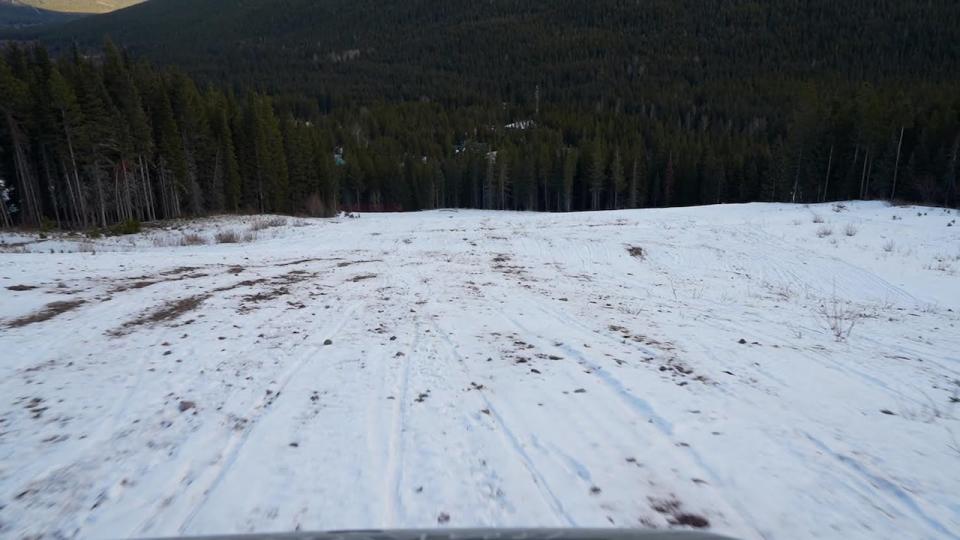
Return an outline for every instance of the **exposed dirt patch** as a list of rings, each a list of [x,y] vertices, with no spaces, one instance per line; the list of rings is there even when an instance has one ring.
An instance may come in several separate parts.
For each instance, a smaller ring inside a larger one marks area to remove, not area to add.
[[[210,294],[203,294],[168,302],[157,309],[146,313],[135,319],[126,323],[119,328],[109,332],[109,334],[115,337],[124,335],[130,332],[135,327],[155,324],[172,321],[193,310],[200,306],[205,300],[209,298]]]
[[[195,267],[179,267],[174,269],[159,273],[155,276],[143,276],[131,278],[109,290],[110,294],[145,288],[160,283],[170,282],[191,279],[196,279],[209,276],[208,274],[198,272],[190,274],[200,268]]]
[[[633,246],[627,245],[626,249],[629,255],[635,258],[642,260],[646,260],[646,254],[645,250],[641,247],[637,246]]]
[[[382,259],[373,259],[371,260],[345,261],[339,262],[336,266],[340,268],[346,267],[359,264],[378,262],[383,262]]]
[[[304,264],[311,262],[342,260],[339,258],[331,258],[333,259],[325,258],[305,258],[307,259],[302,259],[280,263],[273,265],[277,267],[281,267]]]
[[[18,328],[31,324],[48,320],[61,314],[77,308],[85,303],[85,300],[71,300],[67,301],[60,301],[49,303],[44,308],[39,311],[29,315],[15,319],[7,324],[8,328]]]
[[[349,279],[348,281],[355,282],[376,278],[378,276],[375,274],[361,274]]]
[[[141,289],[167,280],[151,281],[143,280],[145,281],[136,281],[132,283],[127,284],[115,287],[109,291],[112,293],[122,292],[130,290]]]
[[[650,499],[651,508],[657,512],[666,515],[668,522],[672,525],[680,525],[698,528],[708,528],[710,524],[708,520],[704,517],[699,515],[684,511],[681,502],[675,498],[672,497],[667,499]]]
[[[15,285],[6,287],[7,290],[19,292],[33,290],[38,288],[38,286],[28,285]]]
[[[27,401],[25,407],[33,419],[39,419],[48,408],[48,407],[43,405],[45,401],[41,398],[37,397],[34,397]]]
[[[507,254],[500,253],[494,256],[492,260],[492,266],[494,270],[506,274],[513,274],[519,276],[523,280],[525,279],[526,269],[524,266],[513,264],[511,257]]]
[[[252,302],[256,303],[263,302],[270,300],[289,294],[290,292],[288,288],[284,286],[280,286],[266,291],[262,291],[255,294],[243,296],[243,300],[246,302]]]
[[[670,523],[674,525],[683,525],[698,528],[707,528],[710,524],[707,519],[699,515],[687,513],[682,513],[672,516]]]
[[[231,285],[220,287],[213,289],[213,292],[223,292],[231,290],[242,287],[251,287],[259,284],[266,283],[268,280],[265,278],[258,278],[256,279],[248,280],[244,280]]]
[[[242,313],[247,313],[257,308],[250,305],[269,301],[291,293],[289,286],[317,277],[317,272],[310,272],[302,270],[294,270],[282,275],[269,278],[260,278],[252,280],[245,280],[232,285],[217,288],[212,292],[222,292],[242,287],[252,287],[263,283],[271,287],[242,297],[242,303],[237,312]],[[305,304],[298,302],[287,302],[290,306],[296,309],[306,308]]]
[[[201,269],[198,267],[185,267],[179,267],[159,273],[159,275],[164,276],[169,276],[182,274],[195,271]]]
[[[178,410],[181,412],[185,412],[191,409],[196,409],[196,403],[192,401],[186,400],[181,400],[178,405]]]

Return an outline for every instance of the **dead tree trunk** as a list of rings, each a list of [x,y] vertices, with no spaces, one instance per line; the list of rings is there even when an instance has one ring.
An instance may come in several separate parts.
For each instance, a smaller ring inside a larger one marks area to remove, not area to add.
[[[898,145],[897,150],[897,154],[895,163],[895,167],[892,186],[890,198],[892,201],[895,197],[896,187],[897,183],[899,164],[901,153],[902,144],[904,131],[904,127],[901,127]]]
[[[825,180],[824,187],[821,199],[821,203],[826,201],[829,185],[830,176],[832,163],[832,159],[834,148],[831,144],[828,161],[828,165]]]
[[[857,198],[863,199],[865,191],[865,182],[867,173],[867,169],[869,154],[869,148],[867,148],[865,152],[864,160],[861,178],[859,197]]]

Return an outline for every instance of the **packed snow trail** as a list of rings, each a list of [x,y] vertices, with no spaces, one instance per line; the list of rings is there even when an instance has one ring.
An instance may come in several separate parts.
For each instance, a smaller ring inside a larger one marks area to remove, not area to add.
[[[128,237],[91,240],[6,233],[0,239],[0,537],[96,538],[387,527],[701,527],[740,538],[960,538],[960,229],[956,211],[866,203],[808,206],[767,204],[569,214],[456,211],[364,215],[359,219],[286,219],[286,225],[267,227],[261,217],[193,220]],[[211,239],[220,230],[255,231],[257,240],[245,244],[177,245],[186,232]],[[839,319],[842,337],[831,328],[830,309]]]

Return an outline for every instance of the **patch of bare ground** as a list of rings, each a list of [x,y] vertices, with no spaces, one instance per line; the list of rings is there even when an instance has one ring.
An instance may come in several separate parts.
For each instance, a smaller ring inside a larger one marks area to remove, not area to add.
[[[494,270],[506,274],[514,274],[523,278],[526,273],[525,267],[518,265],[512,264],[512,260],[510,256],[506,254],[496,254],[492,260],[492,266]]]
[[[609,325],[608,329],[621,335],[623,339],[629,340],[659,349],[665,353],[663,356],[642,358],[642,362],[649,364],[655,362],[659,363],[658,370],[665,375],[670,376],[680,386],[688,385],[688,379],[711,385],[711,379],[701,374],[696,373],[692,368],[677,357],[675,352],[676,348],[671,342],[661,342],[642,335],[634,335],[627,328],[616,325]],[[618,359],[618,364],[622,363]]]
[[[210,297],[210,294],[203,294],[171,301],[154,310],[150,311],[112,331],[108,332],[112,336],[121,336],[127,334],[133,329],[140,326],[150,325],[172,321],[193,310],[200,306],[204,301]]]
[[[142,276],[126,279],[119,284],[110,289],[109,293],[116,293],[145,288],[160,283],[207,277],[209,274],[196,271],[201,269],[198,267],[179,267],[162,272],[152,276]]]
[[[341,268],[353,265],[360,264],[378,262],[383,262],[382,259],[373,259],[369,260],[345,261],[340,262],[335,266]]]
[[[280,267],[296,265],[312,262],[328,261],[332,261],[341,260],[340,258],[308,258],[304,259],[300,259],[281,263],[274,264],[273,266]]]
[[[29,285],[15,285],[6,287],[7,290],[18,292],[33,290],[38,288],[37,286]]]
[[[637,258],[641,260],[645,260],[646,256],[646,252],[642,247],[629,245],[625,247],[628,253],[628,254],[635,258]]]
[[[696,528],[708,528],[710,525],[709,520],[702,516],[684,511],[683,512],[682,503],[675,498],[672,497],[667,499],[650,499],[651,508],[657,512],[666,516],[668,522],[674,526],[686,526]]]
[[[302,270],[293,270],[282,275],[269,278],[262,278],[240,282],[231,286],[218,288],[214,292],[220,292],[243,286],[247,287],[261,284],[265,284],[271,287],[242,297],[242,302],[237,312],[245,314],[256,309],[249,304],[257,304],[269,301],[291,293],[289,286],[317,277],[317,272],[310,272]],[[297,309],[303,309],[305,305],[298,302],[287,302],[291,307]]]
[[[201,269],[198,267],[189,267],[184,266],[178,267],[165,271],[159,273],[159,275],[164,276],[168,276],[188,273],[189,272],[193,272]]]
[[[264,284],[272,286],[272,289],[255,293],[243,297],[243,301],[255,303],[267,301],[289,293],[287,286],[315,277],[317,273],[301,270],[293,270],[284,274],[270,278],[260,278],[240,281],[236,283],[212,289],[208,292],[182,299],[168,302],[159,307],[125,323],[120,327],[108,332],[109,335],[116,337],[125,335],[138,327],[157,324],[176,320],[184,314],[194,310],[216,293],[220,293],[239,288],[246,288]],[[240,312],[246,312],[252,310],[246,305],[242,305]]]
[[[249,302],[254,302],[256,303],[268,301],[290,293],[289,289],[283,285],[267,291],[263,291],[253,294],[244,296],[242,301]]]
[[[7,325],[8,328],[19,328],[31,324],[48,320],[61,314],[72,310],[84,304],[85,300],[77,299],[79,300],[58,301],[47,304],[43,309],[32,314],[12,320]]]
[[[229,285],[213,289],[213,292],[224,292],[238,288],[245,287],[251,287],[259,284],[266,283],[268,280],[265,278],[256,278],[258,279],[245,280]]]
[[[377,277],[377,275],[375,274],[361,274],[349,279],[348,281],[353,282],[357,282],[372,279]]]

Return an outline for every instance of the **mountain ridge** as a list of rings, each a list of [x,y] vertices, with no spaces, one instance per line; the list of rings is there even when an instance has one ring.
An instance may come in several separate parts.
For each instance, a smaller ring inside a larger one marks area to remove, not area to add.
[[[106,13],[128,7],[142,2],[145,0],[16,0],[13,2],[53,12],[66,13],[99,14]]]
[[[63,13],[45,10],[25,3],[18,0],[0,0],[0,28],[28,28],[40,25],[61,23],[83,15],[68,13]]]

